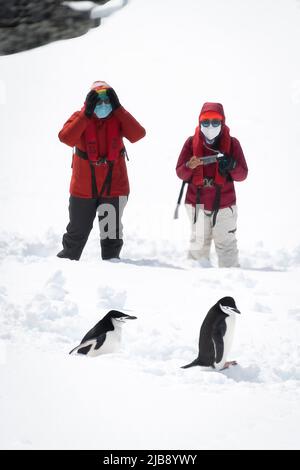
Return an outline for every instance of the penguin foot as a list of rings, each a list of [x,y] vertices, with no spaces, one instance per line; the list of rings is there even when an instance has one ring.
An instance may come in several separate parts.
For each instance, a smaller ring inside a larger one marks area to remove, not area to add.
[[[237,361],[227,361],[224,365],[224,366],[221,370],[227,369],[231,366],[234,366],[238,364]]]

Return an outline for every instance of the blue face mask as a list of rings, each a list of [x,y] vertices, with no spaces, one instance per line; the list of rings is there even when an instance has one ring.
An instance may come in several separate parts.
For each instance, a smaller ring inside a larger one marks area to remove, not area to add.
[[[97,104],[95,108],[94,112],[98,118],[104,118],[108,116],[112,111],[112,107],[111,104],[101,103],[103,104]]]

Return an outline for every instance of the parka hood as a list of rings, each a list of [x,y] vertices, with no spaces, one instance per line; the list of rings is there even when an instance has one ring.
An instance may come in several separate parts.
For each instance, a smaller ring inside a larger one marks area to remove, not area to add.
[[[201,115],[207,112],[215,112],[219,114],[223,117],[223,126],[225,123],[225,116],[223,106],[221,103],[207,102],[203,104],[199,117],[199,122],[200,120]]]

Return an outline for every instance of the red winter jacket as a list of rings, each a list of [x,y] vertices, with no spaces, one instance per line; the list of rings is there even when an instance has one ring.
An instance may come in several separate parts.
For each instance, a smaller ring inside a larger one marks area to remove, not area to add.
[[[230,171],[229,177],[221,188],[221,193],[220,208],[230,207],[236,203],[236,198],[234,186],[234,181],[242,181],[246,179],[248,170],[243,152],[239,142],[236,138],[230,137],[231,141],[230,154],[236,160],[237,164],[234,170]],[[196,199],[197,187],[191,182],[189,182],[192,178],[195,170],[189,168],[185,165],[193,155],[193,135],[186,140],[180,155],[176,167],[176,172],[179,178],[185,181],[189,181],[185,202],[188,204],[196,205]],[[216,193],[216,189],[213,185],[212,187],[200,187],[200,203],[204,205],[204,209],[212,211]],[[219,141],[222,141],[222,131],[225,125],[225,117],[222,105],[215,103],[206,103],[202,109],[200,115],[204,112],[209,111],[215,111],[223,115],[224,119],[222,123],[222,128]],[[217,163],[212,163],[203,166],[203,176],[206,177],[214,178],[216,171],[216,167]],[[203,155],[213,155],[216,153],[204,147],[203,150]],[[203,144],[204,138],[200,132]],[[219,150],[222,151],[221,147]]]
[[[87,150],[86,145],[85,130],[91,120],[85,116],[84,109],[74,113],[64,125],[58,136],[60,141],[72,147],[76,147],[85,153]],[[74,196],[84,198],[92,198],[92,183],[91,170],[89,161],[82,158],[74,153],[72,167],[72,174],[70,186],[70,193]],[[132,144],[145,136],[146,132],[144,128],[136,121],[134,117],[121,106],[113,112],[113,116],[119,121],[119,126],[120,138],[126,137]],[[108,196],[113,197],[129,195],[129,184],[125,159],[124,155],[121,155],[114,161],[110,194],[103,192],[103,197]],[[91,119],[95,120],[98,144],[102,155],[106,154],[107,145],[106,140],[105,123],[111,118],[99,119],[94,114]],[[107,175],[108,169],[108,165],[104,163],[93,167],[95,171],[95,175],[98,193],[100,192]]]

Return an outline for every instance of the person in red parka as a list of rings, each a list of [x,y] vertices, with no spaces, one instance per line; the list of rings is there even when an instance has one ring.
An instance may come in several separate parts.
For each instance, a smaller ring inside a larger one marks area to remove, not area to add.
[[[195,134],[187,139],[180,154],[177,164],[176,170],[178,177],[187,182],[188,186],[185,203],[192,227],[188,258],[199,260],[205,265],[209,262],[211,243],[214,239],[219,267],[239,267],[239,262],[236,235],[237,214],[236,197],[234,185],[234,181],[242,181],[246,179],[248,170],[241,146],[238,140],[230,135],[229,129],[225,123],[225,117],[223,106],[219,103],[206,102],[202,107],[199,118],[199,126],[195,129]],[[209,155],[214,158],[206,159]]]
[[[123,141],[124,137],[133,143],[139,140],[145,136],[145,130],[136,120],[120,103],[115,90],[104,81],[95,81],[92,86],[81,111],[76,111],[64,125],[59,134],[60,141],[74,148],[72,167],[72,174],[70,186],[69,215],[70,220],[62,240],[63,250],[58,253],[57,257],[79,260],[93,225],[97,212],[99,221],[101,254],[103,259],[119,258],[123,243],[121,218],[129,195],[129,184],[126,166],[126,161],[127,156]]]

